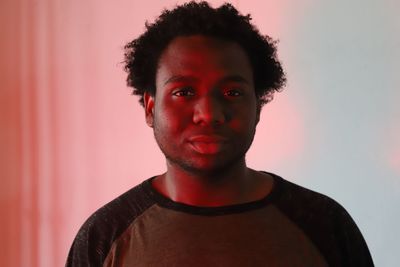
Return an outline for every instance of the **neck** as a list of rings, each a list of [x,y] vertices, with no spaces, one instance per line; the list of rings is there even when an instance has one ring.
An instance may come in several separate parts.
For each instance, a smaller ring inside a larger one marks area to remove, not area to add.
[[[243,160],[222,171],[208,172],[197,172],[185,170],[173,163],[167,161],[167,172],[156,178],[153,185],[160,193],[177,202],[195,206],[221,206],[237,204],[247,202],[253,199],[251,194],[254,190],[257,181],[255,171],[247,168],[244,158]]]

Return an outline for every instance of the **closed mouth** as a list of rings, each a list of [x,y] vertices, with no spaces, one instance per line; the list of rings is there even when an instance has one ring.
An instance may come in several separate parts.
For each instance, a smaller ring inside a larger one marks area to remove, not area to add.
[[[189,138],[189,142],[211,143],[224,143],[228,141],[228,139],[222,136],[218,135],[197,135]]]
[[[189,138],[189,142],[192,148],[197,152],[201,154],[216,154],[220,152],[226,148],[226,145],[228,141],[228,139],[222,136],[216,135],[199,135]]]

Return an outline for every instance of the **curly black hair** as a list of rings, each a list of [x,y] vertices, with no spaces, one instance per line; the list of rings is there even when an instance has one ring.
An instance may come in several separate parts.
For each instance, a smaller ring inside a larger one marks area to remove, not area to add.
[[[125,45],[125,70],[128,74],[127,81],[128,86],[133,87],[133,94],[140,96],[139,102],[144,106],[143,97],[144,91],[154,95],[156,90],[155,81],[159,58],[164,50],[173,39],[179,36],[204,35],[238,43],[245,51],[249,58],[253,71],[255,89],[260,107],[272,100],[273,93],[283,88],[286,81],[285,75],[276,53],[276,41],[266,35],[261,35],[256,27],[250,23],[251,18],[249,14],[245,16],[241,14],[230,4],[226,3],[218,8],[213,8],[206,2],[196,2],[192,1],[176,7],[172,10],[164,10],[153,24],[146,22],[146,31],[136,39]]]

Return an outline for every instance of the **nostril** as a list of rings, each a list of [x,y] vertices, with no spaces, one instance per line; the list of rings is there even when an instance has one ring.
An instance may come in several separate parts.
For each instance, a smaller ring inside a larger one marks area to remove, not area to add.
[[[193,122],[197,124],[199,123],[212,124],[221,124],[225,122],[225,113],[223,109],[223,105],[217,101],[203,100],[204,101],[199,101],[194,107]]]

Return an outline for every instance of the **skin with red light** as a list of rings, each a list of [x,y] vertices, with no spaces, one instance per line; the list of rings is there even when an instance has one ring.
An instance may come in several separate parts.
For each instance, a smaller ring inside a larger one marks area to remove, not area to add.
[[[156,177],[153,181],[154,188],[167,197],[175,201],[196,206],[223,206],[249,202],[263,198],[271,191],[272,179],[269,175],[252,170],[246,166],[245,155],[253,140],[260,113],[254,88],[252,67],[244,50],[236,43],[205,36],[197,36],[178,37],[173,40],[161,55],[156,76],[156,92],[155,97],[145,92],[144,99],[147,124],[154,129],[155,138],[167,161],[167,172]]]

